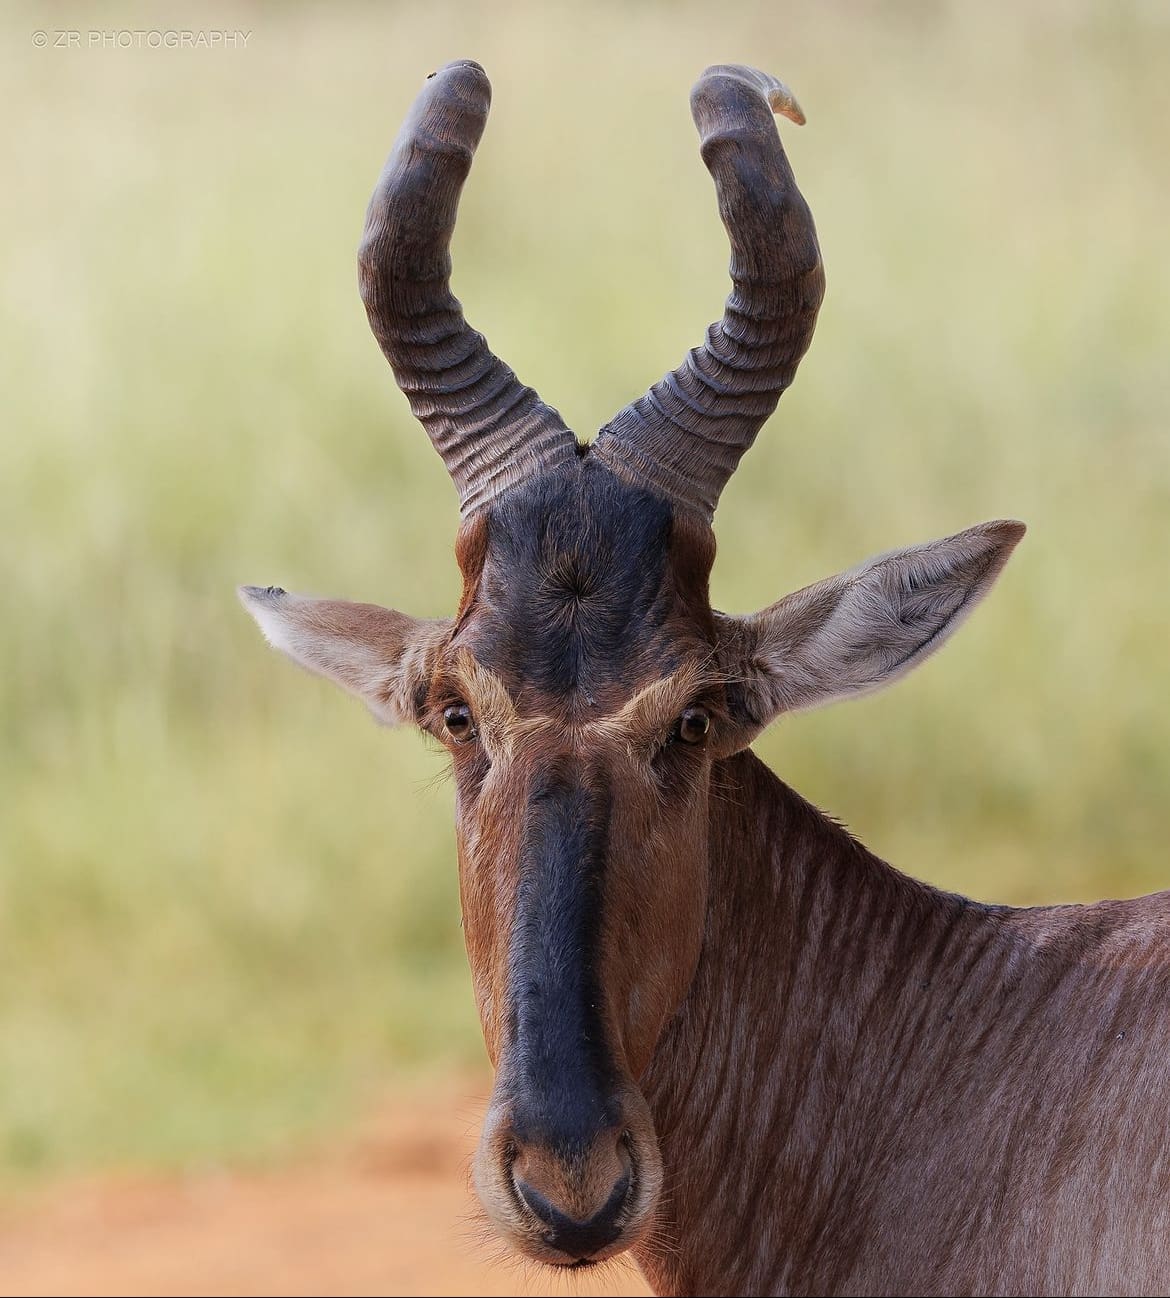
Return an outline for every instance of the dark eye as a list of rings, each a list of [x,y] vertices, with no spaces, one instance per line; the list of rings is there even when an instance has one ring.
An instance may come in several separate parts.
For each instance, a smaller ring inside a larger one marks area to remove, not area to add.
[[[464,703],[448,706],[444,711],[443,716],[445,729],[449,737],[456,743],[466,742],[474,737],[476,733],[470,708]]]
[[[699,744],[704,740],[710,728],[711,720],[709,713],[702,707],[693,707],[687,709],[682,713],[678,723],[678,737],[684,742],[691,744]]]

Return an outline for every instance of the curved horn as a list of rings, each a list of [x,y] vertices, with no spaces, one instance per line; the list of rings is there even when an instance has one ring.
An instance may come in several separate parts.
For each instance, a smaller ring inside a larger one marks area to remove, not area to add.
[[[702,157],[715,182],[721,216],[730,240],[732,289],[722,319],[708,328],[705,344],[691,351],[682,364],[602,428],[593,452],[622,476],[643,482],[711,519],[721,491],[790,382],[811,340],[824,289],[824,277],[813,219],[798,189],[772,117],[774,111],[801,125],[805,119],[790,91],[775,78],[745,66],[721,65],[708,68],[691,91],[691,111],[700,135]]]
[[[492,89],[483,68],[470,60],[450,63],[428,78],[398,136],[368,208],[359,257],[360,288],[372,330],[417,418],[421,421],[458,488],[463,514],[470,513],[516,482],[574,456],[576,443],[560,417],[491,352],[483,336],[466,324],[460,303],[450,292],[450,244],[461,191],[487,119]]]

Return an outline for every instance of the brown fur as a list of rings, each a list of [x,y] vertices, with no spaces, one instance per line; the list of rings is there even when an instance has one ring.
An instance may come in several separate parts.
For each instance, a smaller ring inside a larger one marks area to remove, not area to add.
[[[1170,893],[1132,901],[1018,910],[973,904],[908,880],[877,859],[745,753],[720,765],[713,795],[710,902],[698,975],[642,1082],[657,1126],[668,1188],[658,1231],[637,1252],[656,1292],[672,1294],[1157,1294],[1170,1288],[1170,1159],[1166,1151],[1164,1103],[1170,1071]]]

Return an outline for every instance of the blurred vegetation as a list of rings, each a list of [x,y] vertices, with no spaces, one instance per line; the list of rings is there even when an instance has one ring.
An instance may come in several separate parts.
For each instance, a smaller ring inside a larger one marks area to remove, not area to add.
[[[979,897],[1024,903],[1138,893],[1167,884],[1170,825],[1170,434],[1168,430],[1170,11],[1158,4],[449,4],[168,9],[166,25],[251,30],[246,50],[39,50],[32,30],[164,26],[156,8],[6,9],[0,69],[7,90],[0,245],[0,646],[0,1162],[9,1178],[67,1165],[266,1156],[340,1120],[408,1070],[479,1060],[481,1047],[463,960],[445,763],[413,734],[379,731],[356,704],[270,655],[233,597],[237,581],[271,582],[441,614],[455,603],[455,494],[370,338],[355,286],[354,251],[372,181],[423,74],[451,56],[476,56],[494,79],[497,105],[468,188],[456,241],[456,288],[495,347],[584,433],[596,428],[694,344],[725,295],[726,247],[686,109],[689,84],[710,61],[750,60],[789,79],[811,122],[784,135],[823,236],[830,288],[813,352],[720,508],[716,601],[743,611],[876,552],[998,516],[1022,516],[1032,528],[994,596],[941,657],[885,696],[784,723],[758,745],[783,776],[907,871]]]

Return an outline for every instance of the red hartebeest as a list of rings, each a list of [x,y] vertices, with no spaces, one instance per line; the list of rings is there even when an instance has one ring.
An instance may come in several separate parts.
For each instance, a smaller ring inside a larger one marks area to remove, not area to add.
[[[396,143],[370,206],[360,256],[361,288],[375,336],[460,491],[462,600],[453,620],[422,621],[382,608],[246,587],[243,600],[273,645],[361,697],[383,721],[416,723],[448,746],[455,773],[462,908],[475,993],[497,1081],[474,1167],[478,1195],[497,1230],[527,1256],[562,1266],[593,1262],[632,1248],[656,1291],[671,1294],[1054,1294],[1170,1292],[1170,1167],[1161,1112],[1170,1076],[1168,898],[1020,911],[971,903],[902,877],[780,782],[748,748],[779,714],[885,685],[940,646],[993,583],[1024,529],[1001,521],[878,558],[744,618],[712,611],[707,594],[717,496],[789,383],[811,338],[824,284],[815,230],[776,133],[772,111],[802,120],[781,83],[745,67],[711,67],[696,85],[691,104],[730,240],[733,295],[703,345],[585,445],[490,352],[449,291],[449,245],[460,191],[487,117],[490,84],[476,63],[458,62],[429,79]]]

